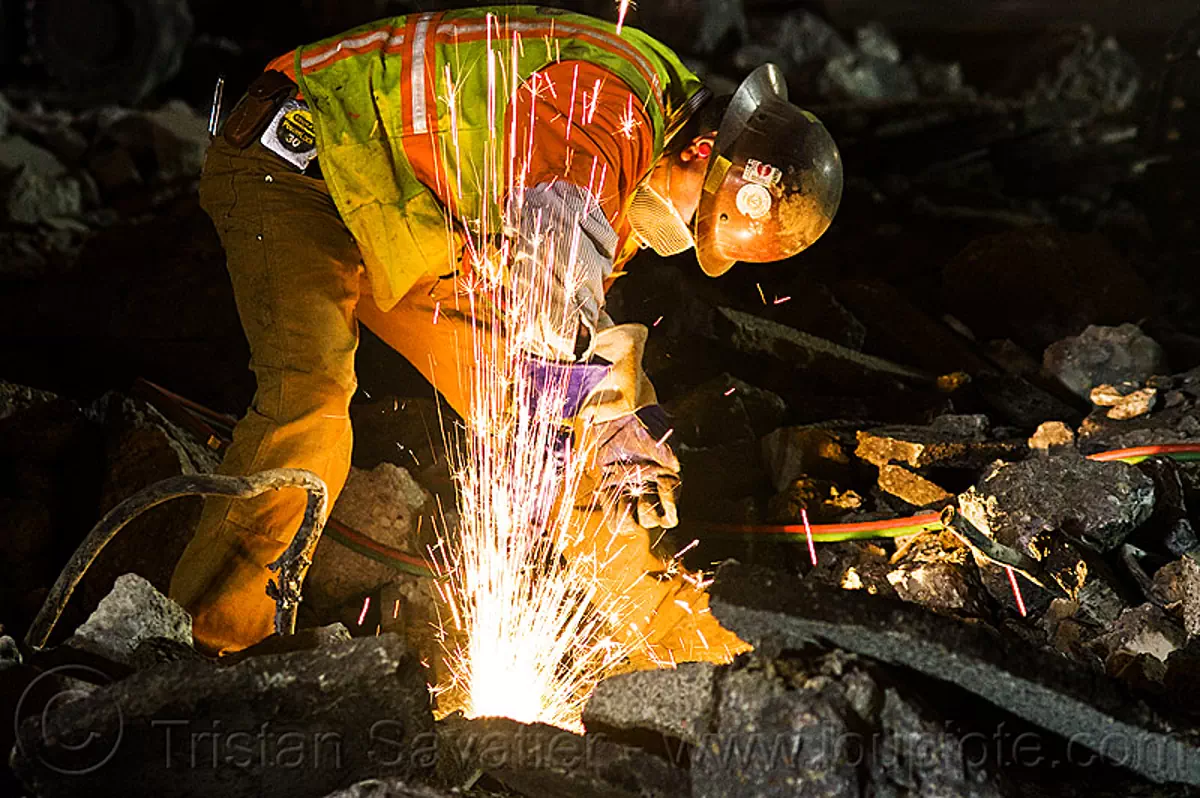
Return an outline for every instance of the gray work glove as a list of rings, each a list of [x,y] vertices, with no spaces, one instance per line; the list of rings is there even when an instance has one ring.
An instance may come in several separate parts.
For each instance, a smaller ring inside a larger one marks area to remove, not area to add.
[[[584,188],[562,181],[537,184],[526,190],[521,198],[519,234],[513,259],[509,286],[513,303],[531,303],[515,312],[525,339],[518,342],[522,349],[540,357],[567,360],[574,359],[576,338],[581,326],[595,333],[604,303],[604,281],[613,271],[618,237],[595,199]]]
[[[647,529],[675,527],[678,523],[675,495],[680,483],[680,465],[671,448],[663,441],[665,430],[657,437],[651,432],[665,426],[665,418],[657,404],[633,414],[600,423],[594,429],[597,442],[597,464],[601,471],[600,489],[632,502],[633,516],[639,525]]]

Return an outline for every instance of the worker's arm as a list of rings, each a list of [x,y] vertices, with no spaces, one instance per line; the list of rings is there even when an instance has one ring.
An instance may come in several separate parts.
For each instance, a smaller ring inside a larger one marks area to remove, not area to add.
[[[595,332],[601,325],[604,281],[612,272],[620,238],[617,232],[626,199],[652,167],[653,130],[643,106],[626,83],[599,65],[570,61],[554,64],[531,76],[518,92],[506,130],[511,131],[508,146],[515,165],[509,199],[510,220],[518,227],[511,288],[517,297],[528,297],[540,291],[545,310],[540,328],[547,342],[542,354],[567,359],[574,353],[575,334],[580,325]]]
[[[572,360],[576,335],[581,326],[592,331],[593,362],[571,366],[579,371],[580,391],[565,414],[578,420],[580,445],[593,451],[602,474],[599,488],[630,499],[634,520],[646,528],[676,526],[674,495],[678,482],[679,462],[665,442],[665,425],[653,389],[640,366],[647,332],[643,325],[612,325],[603,314],[605,280],[613,271],[625,202],[653,166],[653,129],[642,104],[623,81],[600,67],[576,61],[553,65],[530,79],[519,95],[515,113],[516,186],[512,195],[520,232],[514,264],[514,289],[526,297],[540,285],[549,301],[534,338],[545,346],[534,354],[562,361]]]

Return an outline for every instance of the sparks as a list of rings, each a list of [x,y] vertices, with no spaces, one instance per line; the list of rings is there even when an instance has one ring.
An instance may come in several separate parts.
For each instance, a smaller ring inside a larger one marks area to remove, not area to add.
[[[1027,617],[1027,609],[1022,596],[1014,569],[1010,566],[1005,566],[1008,578],[1019,613],[1023,617]]]
[[[362,626],[365,620],[370,604],[370,596],[366,596],[358,618],[357,625]]]
[[[570,141],[572,128],[574,117],[574,111],[576,103],[576,94],[578,86],[578,65],[576,64],[573,71],[571,93],[565,139],[568,143]]]
[[[618,19],[616,27],[616,31],[617,35],[620,35],[623,28],[626,16],[631,3],[630,0],[619,0],[618,11]]]
[[[653,323],[652,325],[653,327],[657,327],[663,319],[664,317],[660,315]]]
[[[621,117],[618,128],[619,132],[627,138],[632,138],[634,130],[640,123],[634,115],[633,102],[633,94],[628,97],[626,108]]]
[[[791,296],[786,296],[782,297],[776,297],[773,302],[774,305],[779,305],[787,302],[791,300]]]
[[[728,397],[732,395],[736,390],[736,386],[732,387],[731,387],[726,391],[725,391],[723,395]]]
[[[440,315],[441,301],[436,301],[435,305],[433,317],[433,324],[437,325]]]
[[[759,294],[761,300],[764,305],[768,304],[763,291],[760,283],[756,283],[756,288]]]
[[[497,244],[489,229],[517,229],[526,175],[534,138],[518,143],[512,128],[502,142],[493,142],[476,178],[486,198],[478,219],[464,219],[461,227],[478,291],[462,296],[463,314],[474,320],[469,337],[469,362],[459,364],[469,402],[466,425],[451,432],[447,445],[458,505],[458,528],[450,529],[444,516],[428,555],[441,577],[436,586],[442,606],[439,630],[448,677],[435,687],[439,716],[461,709],[468,717],[501,716],[528,723],[541,722],[581,732],[582,708],[595,685],[625,659],[641,638],[630,634],[622,599],[601,593],[598,580],[612,554],[595,550],[582,524],[597,513],[618,524],[629,508],[609,496],[579,500],[581,477],[591,468],[595,453],[565,436],[561,411],[568,386],[565,376],[546,385],[530,372],[530,358],[567,361],[572,357],[548,346],[547,330],[570,327],[553,314],[573,314],[576,309],[552,307],[549,268],[533,269],[534,284],[518,296],[506,289],[508,273],[514,266],[506,243]],[[500,71],[515,62],[505,47],[520,48],[519,37],[506,37],[489,25],[487,75],[488,98],[487,119],[495,121],[519,93]],[[570,252],[567,295],[584,278],[574,262],[579,247],[578,230],[571,241],[559,241],[536,220],[531,259],[548,263],[557,250]],[[572,83],[566,133],[595,116],[600,84],[582,92],[580,116],[576,119],[577,69]],[[528,84],[533,103],[542,92],[557,97],[553,82],[535,75]],[[594,169],[589,186],[598,197],[603,191],[607,168]],[[519,155],[514,159],[502,157],[505,144]],[[501,219],[485,218],[494,203]],[[489,309],[503,306],[503,318]]]
[[[801,517],[806,533],[807,545],[812,566],[816,567],[818,563],[813,534],[809,521],[806,508],[801,508]]]

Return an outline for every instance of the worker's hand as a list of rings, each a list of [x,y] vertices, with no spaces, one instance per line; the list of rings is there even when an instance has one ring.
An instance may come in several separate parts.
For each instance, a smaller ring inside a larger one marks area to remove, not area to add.
[[[509,307],[523,340],[517,343],[528,351],[544,357],[570,360],[574,357],[576,338],[581,326],[595,332],[604,304],[604,280],[612,273],[618,237],[592,195],[581,187],[562,181],[537,185],[526,190],[521,199],[519,236],[516,245],[508,288],[510,293]]]
[[[638,415],[633,414],[599,424],[595,429],[597,444],[596,464],[601,470],[600,489],[632,503],[632,511],[638,524],[646,529],[675,527],[679,521],[674,497],[680,483],[678,459],[662,437],[656,438]],[[643,410],[657,411],[656,406]]]

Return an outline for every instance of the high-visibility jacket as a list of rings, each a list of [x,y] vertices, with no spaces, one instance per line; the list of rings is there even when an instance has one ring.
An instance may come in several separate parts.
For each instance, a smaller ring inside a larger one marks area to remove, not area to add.
[[[467,240],[483,240],[501,230],[501,206],[520,181],[521,153],[538,142],[514,140],[515,125],[506,112],[519,91],[579,92],[580,118],[567,123],[582,126],[586,121],[588,90],[599,94],[599,86],[538,86],[537,74],[548,67],[570,61],[597,65],[625,84],[639,103],[638,115],[649,123],[638,135],[652,137],[653,161],[661,154],[666,125],[701,83],[668,48],[640,31],[624,28],[619,36],[611,24],[582,15],[524,5],[420,14],[386,19],[294,51],[290,68],[313,112],[321,170],[340,213],[361,248],[375,300],[384,311],[400,299],[424,272],[452,273]],[[621,135],[616,129],[598,135]]]

